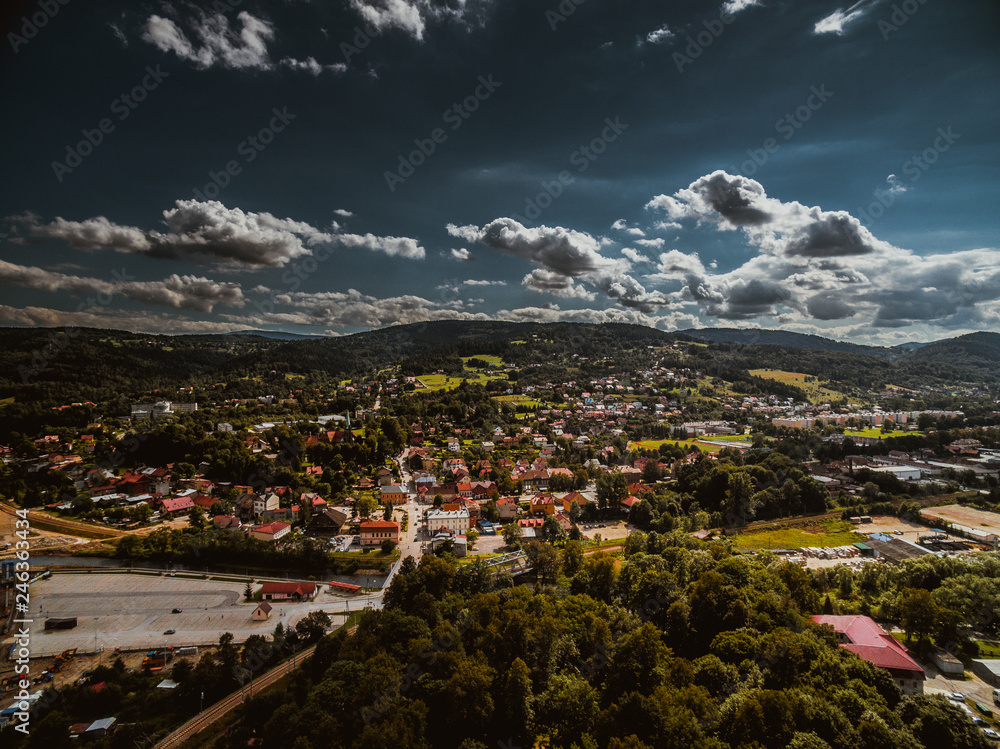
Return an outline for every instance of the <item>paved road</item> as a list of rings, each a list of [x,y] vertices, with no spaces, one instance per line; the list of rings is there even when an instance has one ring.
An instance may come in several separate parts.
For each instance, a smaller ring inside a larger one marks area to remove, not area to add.
[[[232,711],[244,701],[242,691],[236,691],[213,705],[193,718],[155,745],[155,749],[169,749],[177,746],[214,723]],[[255,680],[255,687],[259,690],[263,690],[290,672],[307,658],[311,656],[317,647],[314,645],[295,656],[294,660],[290,660],[278,665]]]

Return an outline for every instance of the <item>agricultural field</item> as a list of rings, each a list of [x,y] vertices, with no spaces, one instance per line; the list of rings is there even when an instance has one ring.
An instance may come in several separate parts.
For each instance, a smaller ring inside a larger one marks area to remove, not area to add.
[[[747,533],[741,533],[732,537],[734,547],[741,550],[789,549],[807,547],[829,547],[849,545],[863,540],[863,536],[855,532],[852,524],[839,520],[830,519],[811,524],[794,527],[781,527]]]
[[[843,399],[844,394],[827,388],[814,376],[799,373],[768,369],[749,370],[750,375],[785,383],[801,388],[805,392],[811,403],[820,403]]]

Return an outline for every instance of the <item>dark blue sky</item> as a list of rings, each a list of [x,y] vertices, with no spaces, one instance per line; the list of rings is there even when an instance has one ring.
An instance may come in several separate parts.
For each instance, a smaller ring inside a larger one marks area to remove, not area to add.
[[[88,4],[35,1],[4,12],[0,78],[5,95],[0,196],[0,324],[39,326],[70,324],[159,332],[199,332],[259,328],[335,334],[432,318],[631,321],[667,329],[733,325],[790,329],[860,342],[897,343],[1000,327],[1000,7],[987,0],[862,0],[858,3],[731,0],[669,3],[620,0],[374,0],[258,2]]]

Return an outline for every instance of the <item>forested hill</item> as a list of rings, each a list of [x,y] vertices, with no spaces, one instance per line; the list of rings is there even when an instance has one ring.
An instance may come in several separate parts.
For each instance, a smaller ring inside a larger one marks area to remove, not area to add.
[[[994,372],[1000,364],[1000,333],[988,332],[977,332],[946,340],[936,342],[912,351],[909,355],[910,359],[917,362],[927,362],[950,363],[960,362],[966,366]]]
[[[899,352],[886,348],[856,344],[829,339],[820,336],[777,330],[726,328],[707,328],[703,329],[689,329],[680,332],[698,340],[731,343],[743,345],[766,345],[792,349],[848,352],[889,359],[898,356]]]
[[[254,332],[225,335],[154,335],[95,329],[0,329],[0,399],[52,404],[75,400],[101,401],[162,388],[172,392],[180,386],[229,382],[244,378],[294,373],[328,379],[367,375],[399,362],[404,373],[418,374],[459,365],[458,357],[492,353],[520,366],[537,365],[534,373],[558,381],[571,359],[608,360],[621,369],[650,363],[649,351],[681,341],[707,340],[709,336],[739,339],[700,346],[693,350],[695,365],[709,374],[733,381],[750,369],[768,367],[806,373],[864,388],[878,388],[887,383],[995,383],[1000,354],[1000,334],[977,333],[907,351],[862,346],[778,331],[701,330],[670,333],[638,325],[612,324],[436,321],[388,328],[340,337],[282,340]]]

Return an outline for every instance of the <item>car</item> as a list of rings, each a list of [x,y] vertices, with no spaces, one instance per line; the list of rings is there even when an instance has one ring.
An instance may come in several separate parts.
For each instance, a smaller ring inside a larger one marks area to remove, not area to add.
[[[180,608],[174,608],[171,612],[175,614],[182,613],[182,609]]]
[[[972,716],[972,720],[975,725],[982,726],[987,726],[990,724],[986,720],[982,718],[977,716]]]
[[[954,692],[947,695],[948,699],[958,702],[965,702],[966,697],[963,693],[959,692]]]
[[[176,629],[171,628],[164,631],[163,635],[172,635],[176,633]]]
[[[897,529],[892,532],[896,535],[903,535],[903,531]]]
[[[1000,740],[1000,733],[990,728],[985,728],[981,730],[987,738],[994,740]]]

